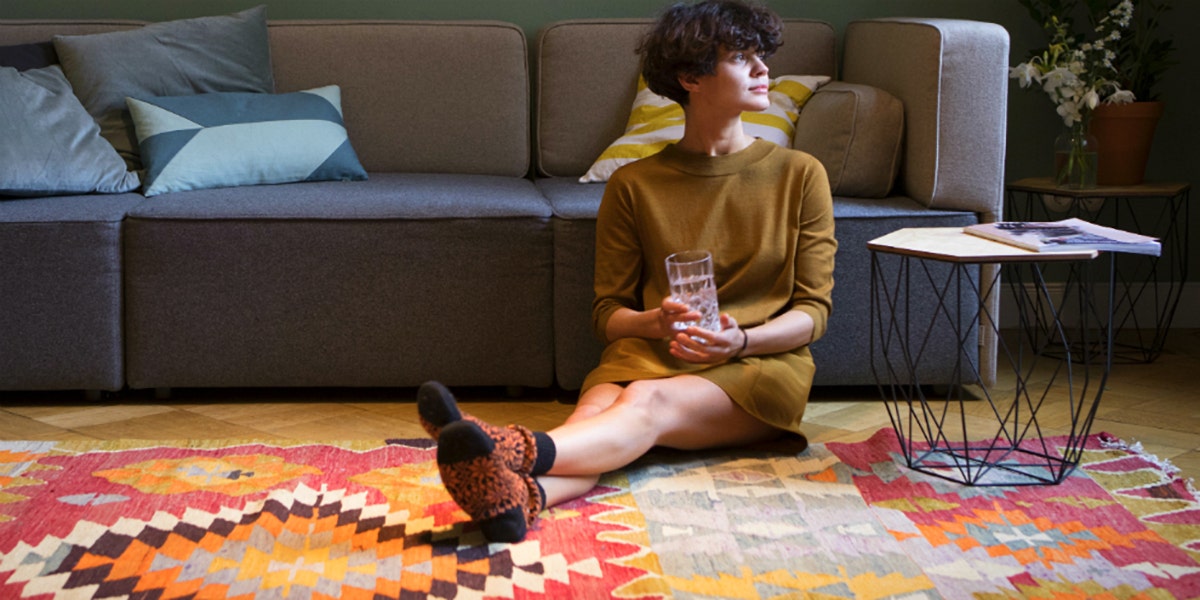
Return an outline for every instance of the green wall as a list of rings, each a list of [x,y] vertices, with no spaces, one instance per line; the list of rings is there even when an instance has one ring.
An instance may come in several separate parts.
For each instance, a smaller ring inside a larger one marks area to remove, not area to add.
[[[660,0],[276,0],[268,2],[268,16],[277,19],[361,18],[380,19],[496,19],[512,22],[522,27],[532,41],[542,24],[563,19],[597,17],[650,17],[669,2]],[[1200,0],[1177,0],[1162,30],[1176,41],[1178,64],[1172,68],[1159,92],[1168,105],[1158,128],[1147,175],[1150,179],[1195,182],[1200,159],[1194,134],[1200,131],[1200,112],[1192,107],[1192,98],[1198,97],[1196,80],[1200,72],[1200,47],[1193,27],[1200,22]],[[1000,23],[1012,35],[1011,66],[1025,59],[1032,48],[1044,46],[1044,35],[1016,0],[767,0],[768,5],[784,16],[828,20],[839,32],[851,20],[887,16],[910,16],[964,18]],[[0,18],[106,18],[162,20],[232,12],[258,4],[253,0],[0,0]],[[1063,129],[1051,103],[1041,91],[1023,90],[1012,84],[1009,101],[1006,179],[1049,175],[1053,139]],[[1200,229],[1199,219],[1193,219],[1192,229]],[[1192,245],[1193,254],[1199,255],[1199,243]],[[1195,272],[1189,279],[1200,278]]]

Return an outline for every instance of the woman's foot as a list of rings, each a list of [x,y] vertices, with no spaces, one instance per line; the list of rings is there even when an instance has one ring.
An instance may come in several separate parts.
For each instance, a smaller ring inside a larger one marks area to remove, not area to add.
[[[417,404],[420,423],[432,439],[439,440],[442,430],[450,424],[462,421],[474,423],[493,440],[503,463],[511,470],[521,474],[528,474],[532,472],[537,456],[537,444],[532,433],[527,428],[517,425],[510,425],[504,428],[491,425],[470,415],[464,415],[459,409],[452,393],[441,383],[431,380],[420,387],[417,394]]]
[[[476,423],[459,419],[443,427],[438,438],[437,461],[443,483],[453,499],[479,526],[486,539],[491,542],[510,543],[524,540],[528,527],[544,507],[544,498],[536,482],[530,475],[514,472],[505,464],[495,440]]]
[[[432,439],[436,440],[439,436],[441,428],[451,423],[464,419],[453,395],[442,383],[435,381],[428,381],[421,385],[417,393],[417,406],[420,423]]]

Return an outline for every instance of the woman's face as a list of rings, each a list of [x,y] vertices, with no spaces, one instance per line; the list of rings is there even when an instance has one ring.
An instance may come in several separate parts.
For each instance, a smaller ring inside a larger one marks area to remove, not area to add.
[[[696,78],[693,83],[694,87],[690,89],[689,104],[700,102],[711,106],[724,108],[731,112],[758,111],[765,110],[769,105],[769,88],[768,69],[756,49],[741,50],[721,49],[714,74]]]

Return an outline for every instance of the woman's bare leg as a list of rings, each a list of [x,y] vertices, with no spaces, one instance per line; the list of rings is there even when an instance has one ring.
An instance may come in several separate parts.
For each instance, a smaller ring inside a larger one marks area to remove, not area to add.
[[[538,477],[538,481],[542,486],[545,493],[546,506],[550,507],[586,494],[597,485],[599,479],[597,475],[562,476],[544,475]],[[621,385],[606,383],[592,387],[580,397],[573,412],[563,424],[568,424],[586,420],[596,416],[614,404],[624,390]]]
[[[570,476],[543,475],[536,478],[544,493],[545,507],[549,508],[585,495],[595,488],[599,481],[600,475]]]
[[[572,413],[566,420],[564,424],[580,421],[593,417],[612,406],[625,390],[624,386],[611,383],[602,383],[592,387],[579,398]]]
[[[693,376],[678,376],[672,378],[632,382],[627,388],[607,383],[590,389],[572,415],[563,425],[548,432],[557,449],[554,465],[539,481],[545,490],[547,507],[581,495],[595,486],[600,474],[620,468],[636,460],[656,445],[682,449],[696,449],[740,445],[777,437],[780,431],[745,412],[716,385],[702,378]]]

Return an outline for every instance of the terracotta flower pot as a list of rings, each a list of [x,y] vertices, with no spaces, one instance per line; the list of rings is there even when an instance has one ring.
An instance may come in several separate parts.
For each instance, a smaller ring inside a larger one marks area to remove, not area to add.
[[[1098,106],[1093,110],[1088,131],[1096,138],[1098,146],[1097,184],[1113,186],[1140,184],[1143,180],[1156,126],[1165,108],[1160,100],[1122,104],[1107,104]]]

